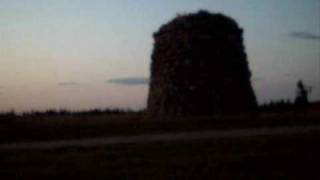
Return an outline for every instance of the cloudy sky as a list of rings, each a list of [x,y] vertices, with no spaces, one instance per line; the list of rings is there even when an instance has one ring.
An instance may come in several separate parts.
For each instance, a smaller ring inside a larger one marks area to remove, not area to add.
[[[149,75],[150,56],[153,42],[152,34],[164,23],[175,17],[177,13],[195,12],[202,8],[214,12],[222,12],[236,19],[245,32],[245,43],[251,69],[253,73],[252,80],[259,102],[263,102],[283,98],[295,98],[295,84],[300,79],[313,88],[311,99],[316,100],[320,98],[320,0],[222,0],[71,0],[0,0],[0,110],[14,109],[20,111],[35,109],[61,108],[78,109],[117,107],[138,109],[145,107],[148,90],[147,84]]]

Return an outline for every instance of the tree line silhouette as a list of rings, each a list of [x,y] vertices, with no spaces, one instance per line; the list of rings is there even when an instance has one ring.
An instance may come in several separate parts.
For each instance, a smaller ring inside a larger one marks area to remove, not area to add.
[[[304,81],[300,80],[297,83],[296,92],[296,96],[294,101],[289,100],[287,99],[283,99],[275,101],[272,101],[268,103],[265,103],[259,106],[259,111],[262,112],[278,112],[293,111],[291,110],[298,111],[303,111],[307,109],[310,106],[309,97],[308,97],[311,92],[311,87],[307,87],[303,82]]]
[[[73,116],[77,117],[90,116],[116,115],[118,116],[130,114],[144,114],[146,110],[141,110],[137,111],[130,109],[123,109],[119,108],[109,109],[111,108],[101,109],[97,108],[83,111],[73,111],[64,109],[58,110],[33,111],[17,113],[13,110],[6,112],[0,112],[0,120],[11,120],[17,117],[44,117],[65,116]],[[309,95],[311,92],[311,87],[306,86],[303,81],[299,80],[296,86],[296,96],[294,101],[287,99],[274,100],[266,103],[264,103],[258,106],[258,112],[262,113],[266,112],[267,113],[273,112],[278,113],[289,111],[303,111],[307,109],[311,104],[309,100]]]
[[[0,115],[0,119],[12,119],[16,117],[46,117],[65,116],[76,116],[74,117],[81,116],[79,117],[88,116],[93,116],[100,115],[98,116],[109,115],[115,115],[119,116],[132,113],[139,113],[139,111],[135,111],[130,109],[122,109],[118,108],[114,109],[110,109],[106,108],[108,109],[93,109],[81,111],[73,111],[64,109],[60,110],[55,110],[35,111],[31,111],[27,112],[17,113],[13,110],[12,110],[8,112],[1,112]]]

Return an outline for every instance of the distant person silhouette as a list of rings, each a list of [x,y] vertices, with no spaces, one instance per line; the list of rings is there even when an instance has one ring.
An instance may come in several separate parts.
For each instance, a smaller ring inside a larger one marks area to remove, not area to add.
[[[297,107],[298,108],[302,110],[307,108],[307,107],[309,103],[309,101],[308,96],[311,91],[311,87],[307,88],[301,80],[300,79],[297,83],[297,92],[295,100],[295,104]]]

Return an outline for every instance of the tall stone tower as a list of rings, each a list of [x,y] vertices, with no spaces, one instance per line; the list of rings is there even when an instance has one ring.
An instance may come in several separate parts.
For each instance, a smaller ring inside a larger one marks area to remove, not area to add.
[[[253,111],[256,108],[257,104],[255,95],[250,81],[251,73],[249,69],[242,36],[243,31],[237,24],[235,20],[222,14],[210,13],[206,11],[201,11],[191,14],[179,15],[174,19],[160,28],[158,32],[154,33],[154,47],[152,55],[150,86],[147,111],[149,115],[156,117],[179,116],[191,116],[219,114],[226,114]]]

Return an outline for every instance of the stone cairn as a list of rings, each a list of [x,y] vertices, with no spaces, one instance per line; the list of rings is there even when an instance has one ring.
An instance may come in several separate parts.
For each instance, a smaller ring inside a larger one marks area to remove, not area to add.
[[[210,13],[206,11],[200,11],[193,14],[179,15],[174,19],[160,28],[158,32],[154,33],[154,47],[152,55],[150,87],[148,101],[147,114],[153,117],[192,116],[220,115],[253,111],[257,106],[256,98],[250,81],[251,73],[249,69],[242,36],[243,31],[232,18],[226,16],[218,13]]]

